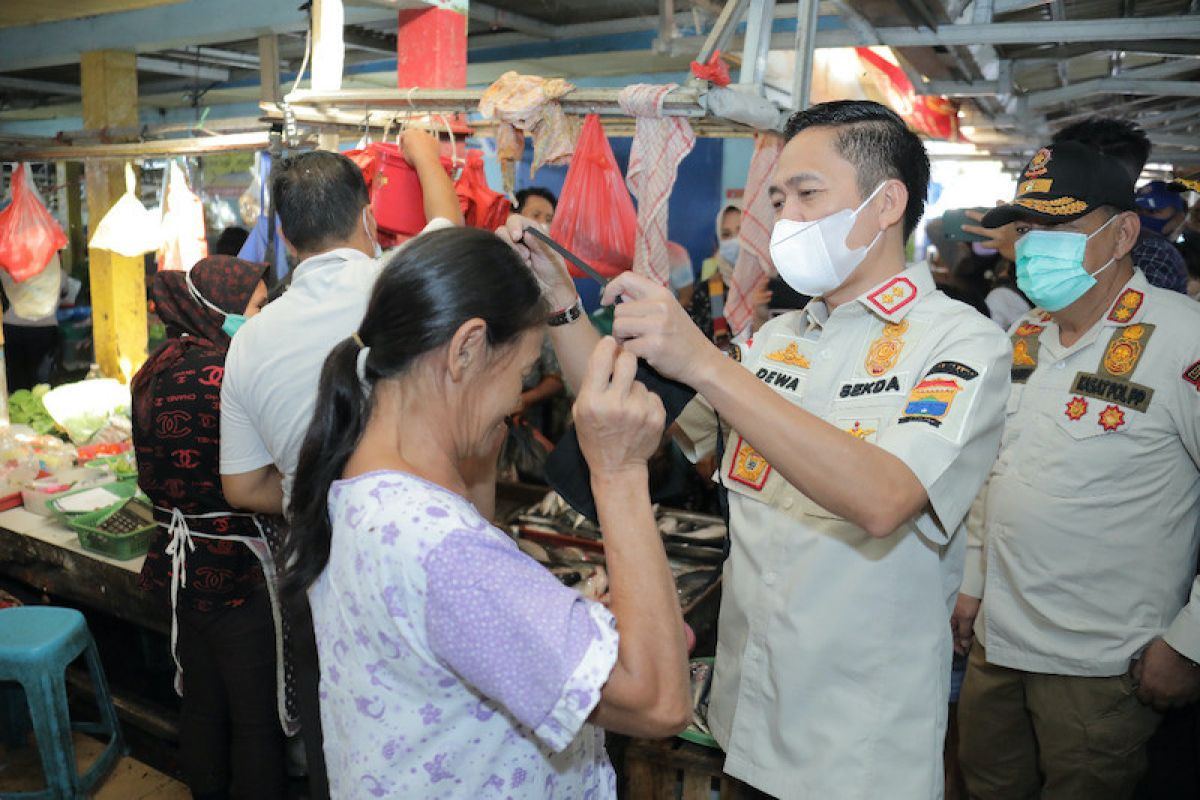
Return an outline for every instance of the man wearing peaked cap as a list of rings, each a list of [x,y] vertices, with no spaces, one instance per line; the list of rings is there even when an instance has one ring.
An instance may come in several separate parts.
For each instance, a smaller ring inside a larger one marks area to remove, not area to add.
[[[1150,285],[1129,256],[1140,230],[1131,178],[1118,164],[1086,146],[1067,141],[1039,150],[1021,173],[1014,202],[987,212],[983,225],[1015,224],[1018,285],[1039,306],[1013,326],[1012,386],[1000,455],[968,518],[968,549],[965,575],[952,622],[956,649],[971,651],[959,708],[962,764],[971,797],[982,800],[1044,797],[1096,800],[1130,797],[1146,767],[1145,746],[1165,710],[1200,698],[1200,581],[1194,581],[1200,526],[1200,306],[1182,295]]]
[[[1171,188],[1172,184],[1157,180],[1148,183],[1137,191],[1136,202],[1143,227],[1159,233],[1170,241],[1176,238],[1184,222],[1187,211],[1187,204],[1180,193]]]

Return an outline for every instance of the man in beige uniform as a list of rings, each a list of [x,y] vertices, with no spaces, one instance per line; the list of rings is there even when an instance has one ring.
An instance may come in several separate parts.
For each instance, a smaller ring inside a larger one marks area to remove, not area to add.
[[[921,142],[894,113],[875,103],[845,101],[817,105],[792,117],[771,191],[779,211],[770,251],[781,276],[799,292],[822,299],[771,322],[757,334],[741,365],[710,344],[667,290],[638,275],[624,274],[607,286],[605,299],[624,298],[615,313],[614,336],[665,376],[691,384],[701,395],[679,420],[695,456],[715,448],[717,410],[728,434],[719,477],[730,490],[732,550],[726,569],[710,720],[732,775],[780,798],[926,799],[940,797],[950,655],[949,614],[961,573],[963,540],[954,534],[995,459],[1008,387],[1009,342],[989,320],[936,291],[927,268],[904,269],[904,243],[922,214],[929,165]],[[528,248],[557,315],[550,330],[568,381],[575,382],[596,335],[579,322],[570,280]],[[519,220],[507,228],[512,239],[522,238]]]
[[[1081,144],[1062,143],[1041,149],[1024,170],[1015,202],[987,213],[984,225],[1018,224],[1017,282],[1038,307],[1013,327],[1012,387],[1001,454],[971,516],[966,574],[953,622],[960,650],[970,643],[972,620],[976,637],[959,705],[962,763],[972,798],[1007,800],[1041,797],[1095,800],[1130,797],[1145,766],[1144,745],[1158,724],[1160,710],[1190,701],[1200,690],[1200,589],[1194,583],[1200,529],[1200,306],[1186,297],[1151,286],[1129,258],[1139,231],[1132,183],[1120,166]]]

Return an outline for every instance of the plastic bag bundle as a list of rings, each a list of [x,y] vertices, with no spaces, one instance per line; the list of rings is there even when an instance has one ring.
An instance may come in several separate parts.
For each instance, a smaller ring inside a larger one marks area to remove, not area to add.
[[[125,165],[126,192],[107,212],[96,227],[90,242],[90,247],[108,250],[129,257],[135,257],[159,249],[162,243],[162,230],[159,218],[145,207],[136,195],[136,182],[131,164]]]
[[[0,282],[14,312],[20,317],[27,320],[40,320],[54,313],[58,308],[62,278],[62,273],[58,254],[54,253],[46,266],[40,273],[19,283],[5,271],[0,269]]]
[[[42,272],[47,266],[56,252],[66,246],[68,240],[65,234],[44,205],[36,188],[28,165],[20,162],[12,174],[12,203],[0,213],[0,265],[17,282],[24,281]]]
[[[190,270],[193,265],[208,254],[203,203],[199,197],[189,188],[185,175],[176,162],[172,162],[169,169],[169,175],[163,203],[163,215],[161,223],[163,242],[159,255],[158,264],[160,270]]]
[[[612,277],[630,268],[633,262],[637,229],[637,218],[632,199],[597,115],[591,114],[585,119],[566,178],[551,228],[551,236],[607,277]],[[572,266],[570,271],[577,277],[585,277]]]

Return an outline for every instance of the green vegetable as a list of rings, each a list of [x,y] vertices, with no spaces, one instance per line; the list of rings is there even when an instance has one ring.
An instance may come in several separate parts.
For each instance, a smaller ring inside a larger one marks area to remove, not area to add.
[[[57,425],[47,412],[41,399],[50,389],[49,385],[40,384],[32,390],[18,390],[9,397],[9,408],[10,420],[16,424],[24,424],[29,426],[37,433],[42,435],[57,432]]]

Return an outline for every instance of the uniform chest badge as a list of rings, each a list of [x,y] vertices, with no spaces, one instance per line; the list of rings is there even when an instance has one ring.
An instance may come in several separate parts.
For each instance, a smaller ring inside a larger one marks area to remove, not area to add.
[[[1128,322],[1137,312],[1144,301],[1144,293],[1133,289],[1126,289],[1118,298],[1109,313],[1107,319],[1111,321],[1122,323]]]
[[[803,369],[810,369],[811,363],[805,355],[801,353],[797,344],[792,342],[782,349],[769,353],[764,357],[768,360]]]
[[[1088,402],[1082,397],[1076,396],[1067,402],[1065,412],[1067,418],[1073,421],[1078,421],[1086,414],[1088,407]]]
[[[1013,366],[1036,366],[1036,360],[1029,352],[1029,345],[1024,339],[1017,341],[1013,348]]]
[[[868,374],[873,377],[879,377],[885,374],[894,367],[904,346],[903,335],[907,332],[909,325],[905,319],[895,323],[886,323],[881,334],[871,345],[864,365]]]
[[[1187,368],[1182,375],[1184,381],[1191,384],[1196,387],[1197,391],[1200,392],[1200,361],[1197,361]]]
[[[1125,413],[1119,406],[1113,405],[1109,405],[1099,415],[1098,422],[1105,431],[1114,431],[1121,427],[1126,421]]]
[[[912,391],[899,422],[922,422],[939,428],[948,413],[955,397],[963,389],[958,380],[930,377],[921,381]]]
[[[729,478],[759,491],[764,487],[770,472],[771,467],[763,457],[739,436],[738,442],[728,474]]]
[[[1120,335],[1109,342],[1103,361],[1104,368],[1113,376],[1123,376],[1133,371],[1142,352],[1142,346],[1141,341],[1147,332],[1143,325],[1132,325],[1120,331]]]

